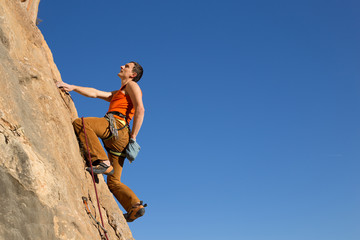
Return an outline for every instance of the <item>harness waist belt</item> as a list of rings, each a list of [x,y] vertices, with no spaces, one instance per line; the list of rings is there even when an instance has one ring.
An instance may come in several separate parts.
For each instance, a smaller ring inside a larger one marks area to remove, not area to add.
[[[126,122],[126,116],[123,114],[119,112],[115,111],[111,111],[111,112],[106,113],[109,114],[110,114],[121,117],[121,118],[125,119]]]

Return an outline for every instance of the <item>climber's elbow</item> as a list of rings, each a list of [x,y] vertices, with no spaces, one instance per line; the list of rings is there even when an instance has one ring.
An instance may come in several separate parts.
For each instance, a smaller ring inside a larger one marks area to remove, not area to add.
[[[145,108],[142,106],[137,106],[135,109],[135,114],[140,115],[144,115],[145,113]]]

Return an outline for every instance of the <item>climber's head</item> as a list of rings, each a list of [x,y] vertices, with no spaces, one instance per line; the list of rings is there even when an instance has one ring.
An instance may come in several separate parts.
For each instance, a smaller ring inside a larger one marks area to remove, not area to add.
[[[130,78],[132,79],[132,81],[138,82],[142,76],[143,74],[143,69],[141,65],[136,62],[133,61],[121,66],[121,70],[118,74],[118,75],[121,79]]]
[[[133,71],[134,72],[137,74],[133,79],[133,81],[138,82],[141,78],[143,74],[143,69],[141,65],[139,63],[133,61],[129,63],[133,63],[134,64]]]

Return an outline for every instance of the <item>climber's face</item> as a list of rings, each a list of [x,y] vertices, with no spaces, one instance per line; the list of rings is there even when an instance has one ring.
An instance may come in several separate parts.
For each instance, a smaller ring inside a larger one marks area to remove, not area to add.
[[[133,63],[128,63],[126,64],[122,66],[121,65],[121,69],[119,73],[118,74],[119,77],[124,80],[125,79],[134,78],[136,75],[135,71],[134,73],[133,71],[135,64]]]

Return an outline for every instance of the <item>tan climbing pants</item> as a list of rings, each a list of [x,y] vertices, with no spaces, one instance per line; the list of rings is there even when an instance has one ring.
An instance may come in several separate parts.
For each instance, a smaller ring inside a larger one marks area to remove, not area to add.
[[[140,202],[138,198],[131,189],[121,182],[121,176],[125,158],[108,153],[108,157],[99,140],[100,137],[102,139],[105,147],[116,152],[123,152],[129,141],[129,129],[126,127],[118,131],[120,137],[116,140],[114,137],[109,139],[111,132],[110,134],[109,122],[104,118],[89,117],[84,119],[84,123],[90,151],[91,161],[93,162],[97,160],[110,160],[111,163],[114,169],[114,175],[107,175],[107,183],[109,188],[126,211],[129,212],[132,206]],[[81,118],[77,118],[73,123],[75,131],[84,149],[86,149],[86,144],[84,135],[84,131]],[[124,126],[116,120],[118,129]]]

